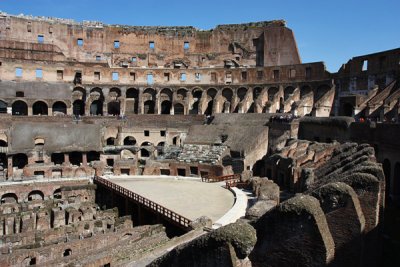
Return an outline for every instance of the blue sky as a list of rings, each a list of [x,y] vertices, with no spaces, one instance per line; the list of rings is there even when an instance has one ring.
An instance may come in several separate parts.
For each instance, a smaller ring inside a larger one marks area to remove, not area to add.
[[[164,0],[144,0],[140,1],[130,0],[78,0],[0,0],[0,10],[12,14],[28,14],[38,16],[48,16],[66,18],[71,18],[77,21],[88,20],[95,20],[110,24],[145,25],[190,25],[202,29],[210,29],[219,24],[238,23],[267,20],[282,19],[287,20],[287,26],[294,30],[301,57],[303,62],[325,61],[328,71],[335,72],[352,57],[400,47],[400,0],[338,0],[334,1],[322,0],[252,0],[248,1],[226,0],[217,1],[205,0],[198,1]]]

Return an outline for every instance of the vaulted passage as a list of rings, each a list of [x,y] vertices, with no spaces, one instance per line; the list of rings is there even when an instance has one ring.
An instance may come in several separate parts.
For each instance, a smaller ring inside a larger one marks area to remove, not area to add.
[[[92,102],[90,106],[90,114],[93,115],[103,115],[103,102],[100,100],[96,100]]]
[[[67,112],[67,107],[65,103],[60,101],[58,101],[53,104],[52,109],[53,114],[55,113],[59,113],[66,114]]]
[[[113,102],[109,102],[107,106],[108,110],[108,114],[111,115],[120,115],[120,102],[118,101],[111,101]]]
[[[174,105],[174,114],[179,115],[183,115],[184,113],[184,106],[182,104],[178,103]]]
[[[7,103],[1,100],[0,101],[0,113],[7,113]]]
[[[80,100],[75,100],[73,103],[73,115],[77,116],[81,116],[85,114],[85,105],[84,101]]]
[[[154,114],[155,112],[155,102],[151,100],[147,100],[149,101],[144,102],[144,114]]]
[[[48,115],[48,107],[46,103],[42,101],[38,101],[33,104],[32,109],[33,115]]]
[[[161,114],[170,114],[171,108],[172,105],[170,101],[166,100],[162,102],[161,105]]]

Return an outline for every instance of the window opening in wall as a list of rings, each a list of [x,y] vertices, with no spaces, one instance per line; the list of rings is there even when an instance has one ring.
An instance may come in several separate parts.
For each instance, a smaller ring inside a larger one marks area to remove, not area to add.
[[[164,81],[166,82],[170,81],[170,73],[164,73]]]
[[[149,84],[153,84],[154,82],[153,78],[153,74],[147,74],[147,83]]]
[[[101,61],[101,56],[96,56],[96,61]]]
[[[184,44],[184,50],[188,50],[190,47],[190,45],[188,41],[185,41]]]
[[[82,38],[78,38],[77,41],[77,45],[82,47],[83,45],[83,39]]]
[[[24,92],[20,91],[17,91],[16,93],[16,97],[24,97]]]
[[[257,71],[257,79],[259,80],[263,79],[263,71],[259,70],[261,71]]]
[[[227,72],[225,75],[225,82],[228,84],[232,83],[232,73],[231,72]]]
[[[367,71],[368,69],[368,60],[363,60],[362,67],[362,71]]]
[[[130,77],[132,81],[135,81],[136,77],[135,73],[134,72],[130,72]]]
[[[144,130],[144,136],[150,136],[149,130]]]
[[[217,81],[217,77],[215,72],[212,72],[211,75],[211,80],[212,82],[216,82]]]
[[[296,70],[294,69],[290,69],[289,73],[289,77],[291,78],[295,78],[296,76]]]
[[[201,79],[201,74],[199,73],[195,73],[195,79],[196,81],[200,81]]]
[[[181,73],[180,76],[180,81],[186,81],[186,73]]]
[[[32,27],[31,22],[28,22],[27,29],[28,32],[31,32],[32,31]]]
[[[100,81],[100,72],[94,72],[94,79],[98,81],[99,79]]]
[[[191,166],[190,169],[190,174],[193,175],[198,175],[198,167]]]
[[[155,45],[154,41],[150,41],[149,44],[149,48],[151,49],[155,49]]]
[[[273,79],[276,81],[280,80],[279,79],[280,73],[279,75],[279,70],[274,70],[273,73]]]
[[[18,77],[22,77],[22,75],[23,71],[21,67],[17,67],[15,70],[15,76]]]
[[[53,27],[51,25],[49,28],[49,33],[52,34],[53,32]]]
[[[160,131],[160,136],[166,136],[166,131],[162,131],[164,130]]]
[[[114,163],[114,159],[107,159],[106,161],[108,166],[109,166],[113,167]]]
[[[81,84],[82,82],[82,73],[80,71],[76,71],[75,74],[74,80],[74,84]]]
[[[57,80],[63,80],[63,71],[61,70],[57,70]]]
[[[42,69],[36,69],[36,78],[40,78],[39,79],[43,78],[43,74]]]
[[[201,57],[201,62],[204,62],[206,58],[205,57]]]
[[[178,173],[178,176],[186,176],[186,169],[179,168],[177,169]]]
[[[117,72],[112,72],[112,80],[114,81],[118,81],[119,79],[119,73]]]
[[[137,62],[137,57],[132,57],[131,60],[132,64],[133,63]]]
[[[37,38],[38,43],[44,43],[44,36],[42,35],[38,35]]]
[[[243,71],[242,73],[241,71],[241,77],[243,81],[246,81],[247,79],[247,71]]]
[[[311,78],[312,72],[312,71],[311,67],[306,67],[306,77],[307,79]]]
[[[114,48],[120,48],[120,42],[117,40],[115,40],[114,43]]]

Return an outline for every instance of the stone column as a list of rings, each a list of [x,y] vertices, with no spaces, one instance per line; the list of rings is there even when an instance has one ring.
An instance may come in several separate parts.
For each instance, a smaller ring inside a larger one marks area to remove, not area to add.
[[[64,153],[64,164],[70,165],[68,164],[70,164],[69,155],[68,153]]]
[[[10,180],[11,179],[13,175],[13,171],[12,156],[8,156],[7,161],[7,180]]]

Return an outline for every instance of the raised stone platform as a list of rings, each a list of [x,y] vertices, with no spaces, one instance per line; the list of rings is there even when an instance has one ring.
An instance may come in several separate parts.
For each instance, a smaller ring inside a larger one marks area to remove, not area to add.
[[[194,220],[202,216],[208,216],[214,223],[226,214],[234,206],[235,200],[234,194],[230,191],[224,188],[219,184],[213,183],[202,183],[200,179],[194,178],[151,176],[112,176],[107,177],[110,181],[131,191],[155,202],[191,220]]]

